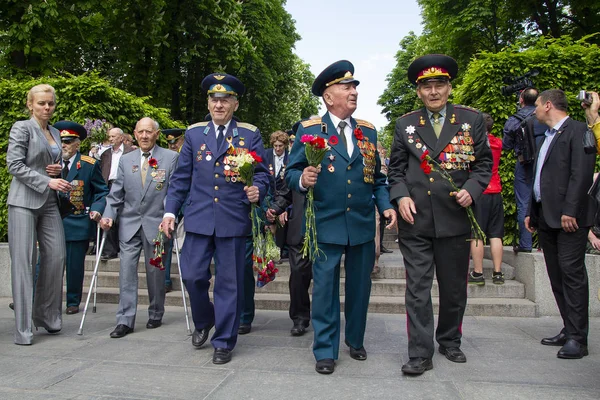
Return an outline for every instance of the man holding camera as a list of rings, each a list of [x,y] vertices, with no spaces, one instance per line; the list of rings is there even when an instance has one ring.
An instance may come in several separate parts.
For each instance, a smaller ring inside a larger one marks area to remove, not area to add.
[[[587,340],[589,325],[589,287],[586,267],[584,262],[588,231],[594,222],[596,206],[592,197],[588,195],[588,190],[592,184],[595,160],[595,154],[584,150],[583,139],[587,128],[585,124],[571,119],[567,113],[567,99],[565,93],[557,88],[542,92],[536,101],[535,115],[537,119],[548,127],[544,140],[539,148],[533,168],[534,174],[532,195],[528,212],[524,222],[526,228],[532,233],[537,229],[553,293],[563,321],[563,328],[556,336],[543,338],[541,344],[551,346],[562,346],[557,354],[557,358],[578,359],[588,355]]]
[[[525,229],[524,222],[531,195],[531,188],[533,172],[533,161],[538,144],[543,137],[546,129],[534,116],[535,102],[538,96],[537,89],[530,87],[523,90],[519,96],[519,110],[507,120],[504,126],[502,145],[503,150],[514,150],[517,160],[514,175],[514,190],[516,202],[519,231],[519,243],[513,247],[514,252],[531,252],[532,246],[532,235]]]

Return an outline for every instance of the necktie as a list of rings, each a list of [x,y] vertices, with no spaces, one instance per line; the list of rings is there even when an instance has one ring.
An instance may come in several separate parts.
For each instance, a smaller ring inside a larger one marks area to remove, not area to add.
[[[144,187],[146,178],[149,165],[148,159],[149,159],[150,154],[149,152],[145,152],[142,154],[144,158],[142,165],[141,175],[142,181],[142,187],[143,185]]]
[[[338,125],[339,129],[339,134],[342,141],[347,152],[348,152],[347,138],[346,137],[345,132],[345,128],[347,125],[348,124],[344,121],[340,121]]]
[[[70,162],[69,160],[65,160],[64,163],[64,165],[62,171],[62,178],[65,179],[67,178],[69,171],[69,170],[68,166]]]
[[[224,138],[224,132],[225,126],[221,125],[219,125],[218,128],[217,142],[218,148],[220,148],[223,142]]]
[[[433,116],[433,128],[436,135],[436,137],[440,138],[439,137],[442,129],[442,124],[440,123],[440,119],[441,115],[440,114],[436,112],[437,113],[433,113],[432,118]]]

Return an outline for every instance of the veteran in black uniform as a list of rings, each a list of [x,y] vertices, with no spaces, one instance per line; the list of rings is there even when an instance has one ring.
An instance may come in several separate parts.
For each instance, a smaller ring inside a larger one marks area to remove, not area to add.
[[[407,280],[406,299],[409,360],[402,368],[403,373],[417,375],[433,368],[432,359],[434,352],[434,322],[431,292],[435,268],[439,289],[439,317],[436,336],[440,352],[453,362],[466,362],[466,357],[460,349],[462,332],[461,327],[467,299],[467,278],[469,263],[469,241],[472,229],[465,209],[477,201],[491,178],[492,154],[487,142],[485,126],[480,111],[447,102],[452,89],[450,81],[456,76],[458,69],[456,62],[449,56],[434,54],[417,58],[408,68],[408,78],[416,87],[417,94],[424,107],[401,117],[397,120],[391,154],[388,177],[391,200],[399,205],[399,246],[404,259]],[[456,193],[447,181],[436,171],[427,175],[421,168],[421,158],[425,151],[449,173],[460,190]]]
[[[102,176],[99,164],[95,158],[80,154],[79,149],[81,141],[86,138],[87,133],[84,127],[77,123],[69,121],[60,121],[53,125],[61,134],[63,166],[62,178],[71,183],[72,190],[66,195],[74,206],[74,212],[63,219],[66,242],[66,281],[67,285],[66,306],[66,314],[74,314],[79,312],[79,305],[81,301],[85,258],[90,239],[94,237],[96,232],[94,221],[99,221],[106,204],[105,199],[109,192],[108,186]]]
[[[351,118],[357,106],[358,94],[356,88],[359,83],[353,76],[354,66],[348,60],[341,60],[330,65],[316,78],[312,86],[312,93],[322,97],[328,111],[320,118],[302,121],[296,135],[299,139],[304,135],[313,135],[325,139],[330,148],[320,165],[320,169],[308,165],[304,145],[301,140],[297,140],[291,151],[285,179],[288,186],[295,191],[306,192],[306,188],[313,187],[318,248],[325,254],[313,260],[313,305],[311,318],[314,331],[313,353],[317,362],[315,368],[318,373],[327,374],[334,372],[335,361],[338,357],[340,336],[340,298],[339,294],[341,257],[345,254],[345,343],[349,348],[350,357],[356,360],[366,360],[367,352],[363,345],[371,286],[371,276],[375,255],[375,204],[389,221],[388,227],[395,225],[396,215],[390,202],[384,176],[380,171],[380,161],[376,151],[377,134],[373,125],[367,121]]]

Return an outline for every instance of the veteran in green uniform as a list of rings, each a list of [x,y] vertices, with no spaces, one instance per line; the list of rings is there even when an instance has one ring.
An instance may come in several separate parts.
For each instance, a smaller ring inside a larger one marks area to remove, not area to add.
[[[416,87],[417,94],[425,107],[400,117],[397,121],[391,153],[388,177],[391,199],[399,205],[399,246],[404,259],[407,283],[406,300],[409,360],[402,368],[404,374],[418,375],[432,368],[434,325],[431,290],[435,270],[439,288],[439,315],[436,337],[440,352],[453,362],[466,362],[466,357],[460,348],[462,333],[462,321],[466,305],[471,228],[466,208],[476,202],[491,178],[492,158],[481,113],[473,109],[447,102],[452,88],[450,81],[457,75],[458,67],[453,59],[444,55],[426,55],[415,60],[408,68],[408,78]],[[422,157],[425,151],[450,174],[459,191],[455,192],[446,179],[435,171],[427,175],[421,167]]]
[[[314,330],[313,352],[316,360],[316,371],[323,374],[333,373],[338,356],[340,336],[340,302],[339,293],[341,256],[345,253],[345,343],[350,349],[350,356],[357,360],[364,360],[368,357],[363,344],[371,285],[371,272],[374,264],[375,250],[375,205],[382,211],[390,227],[395,223],[396,215],[390,202],[385,181],[386,177],[380,171],[380,161],[376,149],[377,138],[374,126],[367,121],[355,119],[351,117],[357,106],[357,86],[359,82],[353,77],[354,67],[349,61],[341,60],[327,67],[315,80],[312,87],[313,94],[322,97],[328,112],[321,118],[303,121],[296,134],[297,139],[307,134],[323,137],[331,148],[320,165],[320,169],[308,166],[303,143],[298,139],[292,148],[286,173],[286,182],[291,189],[302,192],[313,186],[318,246],[325,256],[318,257],[313,264],[313,302],[311,318]]]
[[[53,125],[60,132],[62,144],[62,153],[63,163],[62,178],[70,182],[72,189],[68,195],[69,199],[74,206],[74,212],[63,219],[66,242],[66,276],[67,290],[66,303],[67,307],[66,314],[75,314],[79,312],[79,305],[81,301],[85,258],[90,239],[94,237],[96,231],[94,221],[98,222],[105,207],[105,197],[110,192],[102,176],[99,164],[95,158],[83,155],[79,151],[80,143],[87,135],[85,128],[79,124],[69,121],[60,121]]]

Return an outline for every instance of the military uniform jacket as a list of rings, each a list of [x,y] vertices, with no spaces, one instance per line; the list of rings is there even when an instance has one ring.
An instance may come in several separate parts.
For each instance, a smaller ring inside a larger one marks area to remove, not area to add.
[[[77,151],[74,161],[69,170],[66,180],[71,183],[72,189],[68,195],[69,200],[76,207],[76,211],[63,219],[64,228],[66,241],[79,241],[88,240],[95,235],[95,224],[89,217],[89,213],[93,211],[103,214],[106,203],[106,197],[109,192],[108,186],[102,176],[99,164],[95,158],[83,156]]]
[[[434,160],[438,160],[443,167],[451,176],[457,186],[468,191],[475,203],[490,181],[493,163],[491,151],[488,144],[483,118],[477,110],[462,106],[447,103],[446,113],[440,137],[436,136],[425,108],[406,114],[397,120],[391,153],[388,177],[390,188],[390,198],[396,203],[400,198],[409,196],[413,199],[417,212],[414,216],[414,225],[410,225],[399,217],[399,228],[423,236],[440,238],[468,234],[470,230],[470,224],[465,208],[461,207],[450,194],[453,190],[449,183],[437,172],[426,175],[421,168],[421,157],[426,149]]]
[[[365,121],[351,118],[354,148],[353,154],[349,156],[342,141],[327,112],[321,119],[303,121],[295,136],[299,139],[304,135],[316,135],[324,138],[332,149],[327,153],[321,164],[321,168],[314,191],[314,201],[317,233],[319,242],[333,244],[355,246],[375,239],[375,204],[381,212],[392,207],[386,185],[386,177],[380,171],[380,158],[376,151],[377,136],[373,125]],[[293,190],[300,191],[299,182],[303,169],[309,165],[305,155],[305,144],[300,140],[296,140],[291,151],[286,173],[286,183]],[[356,139],[362,135],[362,140]]]
[[[271,147],[267,149],[265,149],[265,164],[269,171],[270,175],[271,193],[275,194],[282,190],[284,184],[285,170],[287,165],[289,161],[289,156],[287,148],[284,153],[283,165],[280,169],[279,174],[276,175],[276,169],[274,151]]]
[[[265,154],[260,131],[253,125],[232,120],[225,135],[225,139],[218,149],[215,128],[212,121],[198,123],[189,127],[185,134],[185,140],[181,150],[178,165],[171,182],[166,200],[165,211],[176,215],[185,201],[184,223],[185,231],[203,235],[215,235],[219,237],[233,237],[246,236],[251,233],[250,205],[242,182],[231,173],[230,157],[235,153],[255,151],[264,161],[256,165],[253,183],[259,190],[261,203],[269,188],[269,173],[264,162]]]

